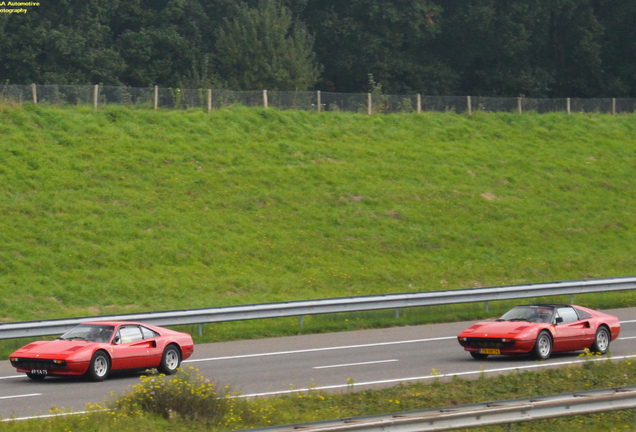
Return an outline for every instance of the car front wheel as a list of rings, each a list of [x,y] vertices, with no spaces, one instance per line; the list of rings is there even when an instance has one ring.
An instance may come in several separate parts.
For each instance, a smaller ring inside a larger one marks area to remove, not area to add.
[[[541,360],[545,360],[549,358],[551,354],[552,348],[552,340],[550,336],[547,331],[542,331],[538,336],[535,344],[534,351],[534,355],[537,359]]]
[[[158,369],[161,373],[168,375],[174,374],[180,366],[181,359],[181,355],[179,350],[176,346],[171,344],[164,351],[162,358],[161,363]]]
[[[40,381],[44,379],[45,379],[46,375],[40,374],[38,374],[26,373],[27,377],[31,379],[31,380]]]
[[[602,326],[597,329],[594,343],[591,348],[591,352],[597,352],[601,354],[606,354],[610,344],[610,336],[609,332],[607,328]]]
[[[488,356],[488,354],[482,354],[474,351],[470,351],[470,355],[475,359],[480,360],[486,359]]]
[[[93,381],[102,381],[106,379],[109,374],[110,370],[110,360],[108,356],[105,352],[101,351],[97,351],[93,356],[90,363],[89,368],[87,372],[88,377]]]

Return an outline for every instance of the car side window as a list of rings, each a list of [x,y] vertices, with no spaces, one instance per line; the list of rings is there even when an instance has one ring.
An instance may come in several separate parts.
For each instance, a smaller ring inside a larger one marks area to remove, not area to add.
[[[160,335],[156,332],[152,330],[142,326],[140,326],[143,336],[144,339],[148,339],[153,338],[158,336]]]
[[[576,308],[575,309],[579,317],[579,319],[585,319],[592,318],[592,315],[586,312]]]
[[[579,318],[577,314],[573,308],[571,307],[562,307],[557,309],[557,316],[563,318],[563,324],[577,321]]]
[[[119,343],[124,344],[137,341],[144,339],[143,338],[142,334],[138,326],[121,326],[118,333],[119,335]]]

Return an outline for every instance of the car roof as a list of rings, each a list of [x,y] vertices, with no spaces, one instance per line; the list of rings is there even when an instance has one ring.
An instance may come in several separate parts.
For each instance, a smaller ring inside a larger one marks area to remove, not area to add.
[[[516,307],[550,307],[554,308],[567,307],[572,307],[571,305],[561,304],[531,304],[527,305],[520,305]]]

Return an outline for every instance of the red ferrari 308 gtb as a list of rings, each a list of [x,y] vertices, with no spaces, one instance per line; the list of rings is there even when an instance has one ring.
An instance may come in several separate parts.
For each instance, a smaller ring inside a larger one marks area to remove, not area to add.
[[[620,324],[617,317],[579,306],[561,305],[527,305],[514,308],[495,321],[480,322],[471,326],[458,335],[458,342],[476,359],[484,359],[493,354],[523,354],[532,353],[537,359],[548,359],[553,352],[575,351],[588,348],[593,352],[606,353],[611,342],[619,336]]]
[[[10,357],[11,364],[20,372],[24,373],[33,380],[40,380],[50,375],[55,376],[85,375],[95,381],[103,381],[112,371],[127,370],[142,370],[155,367],[164,374],[174,374],[182,361],[192,355],[194,347],[192,338],[189,334],[178,332],[160,327],[134,322],[106,321],[84,323],[70,330],[53,341],[39,341],[31,343],[15,351]]]

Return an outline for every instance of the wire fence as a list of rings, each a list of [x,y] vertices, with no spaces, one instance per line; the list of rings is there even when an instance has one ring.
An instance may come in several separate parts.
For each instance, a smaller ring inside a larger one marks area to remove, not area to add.
[[[636,112],[636,99],[624,98],[597,98],[593,99],[567,98],[554,99],[521,97],[517,98],[495,97],[401,95],[391,95],[364,93],[359,94],[312,91],[238,91],[211,89],[180,89],[153,87],[140,88],[134,87],[80,85],[5,85],[0,88],[0,103],[11,104],[88,105],[97,108],[110,104],[132,106],[149,109],[176,109],[214,111],[236,105],[251,107],[275,108],[281,110],[328,111],[341,111],[362,113],[367,115],[378,114],[421,112],[453,112],[457,113],[494,112],[522,113],[526,112],[547,113],[551,112],[620,114]]]

